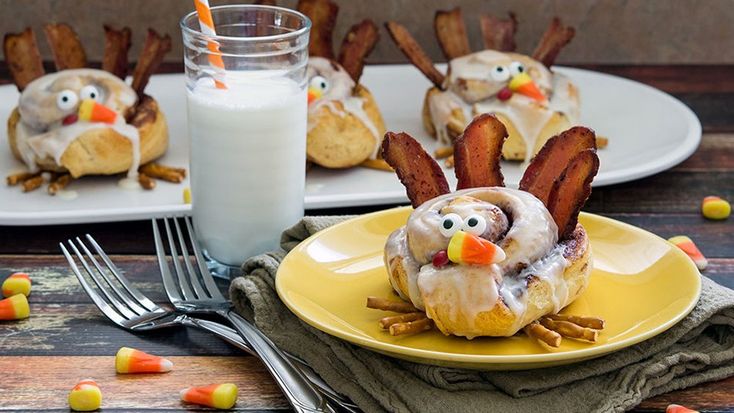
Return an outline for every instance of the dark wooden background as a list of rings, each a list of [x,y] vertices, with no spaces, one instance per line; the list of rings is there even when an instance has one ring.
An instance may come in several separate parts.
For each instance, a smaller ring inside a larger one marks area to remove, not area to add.
[[[232,381],[241,387],[237,410],[281,410],[288,408],[279,391],[259,362],[212,337],[195,331],[181,329],[143,335],[133,335],[112,326],[85,296],[59,254],[58,242],[85,233],[93,234],[134,282],[157,302],[165,302],[157,271],[149,221],[119,223],[30,227],[0,227],[0,279],[15,271],[28,271],[35,281],[31,298],[32,317],[24,322],[0,322],[0,411],[46,411],[66,409],[66,396],[77,380],[88,377],[97,379],[104,393],[104,411],[174,411],[185,409],[178,400],[178,391],[192,384]],[[734,218],[719,222],[705,220],[699,213],[701,199],[708,195],[717,195],[734,201],[734,66],[586,66],[582,67],[635,79],[673,94],[695,110],[704,127],[704,136],[700,147],[693,156],[673,169],[642,180],[595,189],[585,209],[644,228],[665,238],[681,234],[690,235],[710,261],[705,274],[723,285],[734,287]],[[734,378],[658,396],[644,402],[635,410],[639,412],[661,411],[670,403],[677,403],[708,412],[734,412]],[[117,377],[114,372],[114,353],[123,345],[171,357],[176,366],[175,371],[160,377]],[[308,211],[309,214],[354,214],[382,209],[386,206]],[[163,71],[180,71],[180,66],[168,63]],[[7,72],[0,68],[0,79],[8,80]]]

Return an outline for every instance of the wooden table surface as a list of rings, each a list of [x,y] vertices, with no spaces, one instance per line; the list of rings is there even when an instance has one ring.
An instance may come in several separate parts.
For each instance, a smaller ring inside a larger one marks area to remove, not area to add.
[[[104,393],[104,411],[191,411],[177,400],[179,390],[193,384],[233,381],[240,387],[240,395],[236,410],[287,410],[288,406],[278,389],[259,361],[208,335],[193,330],[179,329],[142,335],[131,334],[113,326],[88,299],[69,270],[57,247],[59,241],[86,233],[94,235],[139,288],[157,302],[166,302],[157,271],[149,221],[121,223],[27,227],[0,227],[0,280],[14,271],[26,271],[34,278],[34,289],[30,298],[32,315],[28,320],[0,323],[0,411],[66,411],[68,390],[80,379],[90,377],[97,379]],[[692,237],[710,261],[705,274],[723,285],[734,287],[734,218],[721,222],[706,221],[699,213],[699,204],[705,195],[718,195],[734,201],[734,66],[593,66],[592,69],[629,77],[668,91],[692,107],[703,123],[704,134],[701,146],[691,158],[670,170],[642,180],[595,189],[585,209],[644,228],[663,237],[684,234]],[[677,403],[708,412],[734,412],[734,377],[651,398],[636,408],[637,412],[663,411],[669,403]],[[159,376],[115,376],[114,355],[120,346],[133,347],[172,358],[176,367],[174,372]],[[312,211],[308,214],[354,214],[381,209],[387,206]],[[178,65],[166,65],[165,71],[181,70]],[[0,68],[0,79],[8,80],[7,72]]]

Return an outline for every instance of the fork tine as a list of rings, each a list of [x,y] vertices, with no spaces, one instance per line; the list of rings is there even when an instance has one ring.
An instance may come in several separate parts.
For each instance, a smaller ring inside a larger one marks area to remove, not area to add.
[[[178,254],[168,220],[168,218],[163,218],[168,239],[168,242],[178,282],[182,295],[185,300],[192,300],[196,298],[193,293],[189,285],[186,281],[179,260]]]
[[[81,273],[74,260],[63,243],[58,243],[71,268],[75,275],[78,279],[83,288],[94,303],[102,312],[105,316],[119,326],[123,326],[126,319],[106,303],[102,298],[89,284]],[[69,239],[69,244],[73,245]]]
[[[107,300],[107,302],[111,305],[121,314],[127,319],[131,319],[137,316],[131,309],[121,302],[111,294],[107,287],[105,287],[103,283],[88,264],[84,257],[72,240],[67,240],[69,244],[86,270],[89,275]]]
[[[184,220],[186,224],[189,237],[195,256],[195,260],[207,289],[212,298],[218,300],[223,300],[224,298],[216,284],[210,272],[206,266],[204,257],[203,256],[198,245],[193,227],[189,216],[185,216]]]
[[[174,304],[183,300],[179,292],[178,287],[175,282],[171,273],[170,268],[166,260],[165,248],[162,240],[158,226],[158,222],[156,218],[152,218],[152,222],[156,252],[157,257],[162,279],[166,293],[170,301]]]
[[[172,220],[173,220],[182,255],[188,276],[188,280],[194,291],[198,299],[208,299],[209,297],[199,281],[199,277],[191,263],[191,259],[186,246],[186,241],[182,234],[178,220],[175,216]]]
[[[90,234],[86,234],[86,238],[90,242],[97,253],[107,265],[113,275],[120,283],[127,292],[141,305],[150,311],[155,311],[160,308],[143,294],[133,285],[132,285],[124,275],[110,259],[107,254],[103,251],[101,247]]]
[[[122,292],[115,283],[112,282],[97,260],[80,238],[76,236],[76,241],[82,248],[102,277],[111,288],[118,298],[134,312],[138,315],[144,314],[147,310],[141,307]],[[114,274],[114,270],[108,264],[108,269]]]

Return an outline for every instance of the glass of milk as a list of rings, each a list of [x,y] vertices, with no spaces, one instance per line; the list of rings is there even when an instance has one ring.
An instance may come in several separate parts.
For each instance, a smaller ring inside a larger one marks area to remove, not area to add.
[[[245,5],[211,7],[216,35],[202,34],[196,12],[185,16],[181,22],[183,35],[188,107],[188,122],[193,220],[198,240],[210,258],[228,266],[239,266],[249,257],[278,247],[281,232],[302,218],[304,211],[307,117],[306,74],[310,20],[296,11],[278,7]],[[219,69],[210,62],[220,57],[226,70]],[[216,81],[223,83],[225,87],[217,87]]]

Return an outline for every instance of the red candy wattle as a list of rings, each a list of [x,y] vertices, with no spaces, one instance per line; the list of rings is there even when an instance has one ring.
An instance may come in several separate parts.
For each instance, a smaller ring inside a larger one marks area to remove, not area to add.
[[[505,87],[500,90],[497,94],[497,98],[502,101],[506,101],[510,99],[511,98],[513,93],[509,88]]]
[[[449,260],[448,255],[446,250],[440,250],[433,256],[432,263],[435,267],[439,268],[444,266],[448,264]]]

